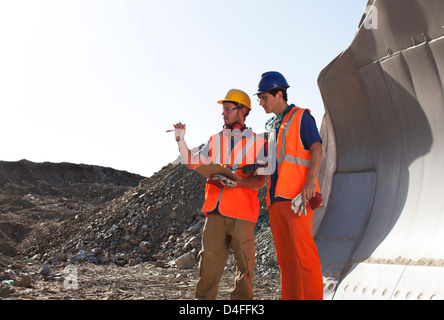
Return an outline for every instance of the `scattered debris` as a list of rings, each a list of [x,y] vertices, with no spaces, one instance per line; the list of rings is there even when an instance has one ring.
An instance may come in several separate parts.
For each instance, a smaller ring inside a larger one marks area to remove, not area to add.
[[[3,296],[17,298],[24,293],[18,290],[31,290],[43,282],[54,281],[62,285],[66,276],[62,271],[68,266],[73,266],[77,269],[84,265],[100,268],[120,268],[124,274],[129,268],[138,268],[149,265],[160,270],[159,275],[169,270],[177,272],[190,270],[196,272],[198,268],[198,253],[201,248],[201,238],[205,217],[201,210],[204,200],[205,178],[180,163],[169,164],[149,178],[108,168],[64,163],[59,164],[49,163],[38,164],[24,160],[17,162],[0,162],[0,272],[5,278],[5,270],[16,272],[16,290],[10,290],[2,283]],[[260,191],[261,213],[256,231],[256,272],[263,282],[267,277],[273,282],[279,281],[279,272],[265,207],[265,188]],[[230,257],[226,268],[227,272],[235,272],[234,263]],[[17,261],[16,269],[9,267]],[[45,291],[41,295],[46,296],[51,292]],[[89,300],[95,297],[82,297]]]

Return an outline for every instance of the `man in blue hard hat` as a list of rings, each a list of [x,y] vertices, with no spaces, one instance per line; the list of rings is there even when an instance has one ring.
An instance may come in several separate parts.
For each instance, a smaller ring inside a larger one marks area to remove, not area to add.
[[[304,109],[288,104],[287,89],[290,87],[285,78],[281,73],[273,71],[262,74],[257,94],[259,102],[267,114],[274,113],[275,117],[269,120],[266,125],[270,137],[269,142],[269,151],[275,155],[272,161],[274,162],[273,171],[268,173],[268,183],[267,204],[269,211],[270,227],[273,235],[278,261],[281,271],[281,298],[293,300],[318,300],[323,299],[323,280],[321,266],[317,248],[312,235],[312,223],[313,211],[322,199],[319,192],[319,185],[317,177],[320,169],[323,154],[322,147],[322,141],[315,122],[308,109]]]

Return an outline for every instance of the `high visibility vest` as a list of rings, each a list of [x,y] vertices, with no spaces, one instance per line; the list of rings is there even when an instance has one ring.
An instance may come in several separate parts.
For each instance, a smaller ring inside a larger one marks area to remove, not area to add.
[[[245,165],[254,164],[259,152],[263,152],[266,140],[257,136],[251,129],[245,129],[241,136],[234,137],[235,141],[235,147],[231,149],[231,135],[230,130],[225,130],[211,137],[210,141],[209,160],[222,165],[228,165],[235,169]],[[224,188],[219,188],[211,184],[207,183],[205,193],[205,200],[202,211],[206,213],[214,210],[219,203],[218,209],[221,214],[228,217],[250,221],[257,222],[259,211],[258,190],[242,188],[234,188],[230,189]],[[238,170],[234,173],[244,179],[249,177],[253,174],[243,174],[242,170]]]
[[[305,109],[294,107],[285,116],[279,129],[275,150],[277,162],[278,177],[275,188],[275,197],[279,197],[291,200],[301,193],[307,181],[310,168],[311,150],[305,150],[300,135],[300,130],[302,117]],[[271,178],[269,177],[268,181],[267,206],[270,206],[270,190]],[[317,192],[320,192],[318,180],[316,177],[316,184]]]

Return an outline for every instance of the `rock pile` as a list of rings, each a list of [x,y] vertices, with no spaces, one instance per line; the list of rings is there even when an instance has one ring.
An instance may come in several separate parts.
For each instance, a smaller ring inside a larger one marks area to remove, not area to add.
[[[77,215],[75,224],[64,225],[64,233],[70,236],[57,247],[53,247],[46,253],[47,257],[62,257],[61,261],[68,259],[72,263],[90,262],[97,263],[104,263],[113,262],[119,265],[134,265],[143,261],[156,260],[161,265],[172,256],[181,254],[197,245],[193,235],[198,233],[203,225],[204,218],[198,209],[202,202],[204,180],[197,174],[181,166],[169,165],[150,178],[143,180],[140,185],[87,214]],[[77,229],[80,224],[82,228]]]
[[[194,268],[197,261],[197,255],[201,248],[201,238],[205,217],[201,211],[204,199],[205,178],[181,164],[175,163],[166,166],[149,178],[114,172],[109,172],[99,167],[81,167],[77,170],[90,170],[89,174],[82,175],[82,181],[67,173],[68,164],[63,168],[52,168],[58,173],[42,175],[37,168],[28,171],[30,176],[37,177],[43,181],[34,180],[28,183],[29,176],[23,175],[23,182],[13,184],[4,172],[8,170],[0,169],[0,187],[4,190],[13,186],[17,190],[26,184],[26,188],[17,193],[17,200],[27,201],[27,205],[22,204],[20,208],[14,211],[11,202],[7,202],[9,213],[20,219],[24,219],[19,213],[33,210],[36,219],[31,227],[22,222],[18,223],[26,230],[21,239],[14,239],[20,244],[15,252],[5,254],[11,256],[17,255],[44,265],[62,265],[88,263],[101,264],[113,263],[119,266],[130,266],[149,261],[155,262],[157,267]],[[265,187],[260,191],[261,213],[256,232],[256,271],[263,275],[278,276],[278,268],[274,252],[274,247],[268,224],[268,218],[265,206]],[[44,216],[52,211],[53,223],[38,218]],[[232,260],[227,267],[235,269]],[[40,187],[30,190],[36,183]]]
[[[0,254],[8,256],[15,256],[22,250],[28,251],[28,248],[43,241],[41,231],[46,228],[57,234],[59,226],[68,223],[75,223],[74,216],[89,212],[94,208],[110,201],[132,188],[137,186],[143,177],[138,175],[103,167],[62,163],[45,163],[39,164],[24,160],[17,162],[6,162],[0,161]]]

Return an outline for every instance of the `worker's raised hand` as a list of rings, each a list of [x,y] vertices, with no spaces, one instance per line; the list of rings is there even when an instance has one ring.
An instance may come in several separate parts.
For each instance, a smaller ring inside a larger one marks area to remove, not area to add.
[[[179,140],[184,139],[185,134],[186,130],[186,124],[183,124],[180,122],[174,125],[175,131],[176,140]]]

